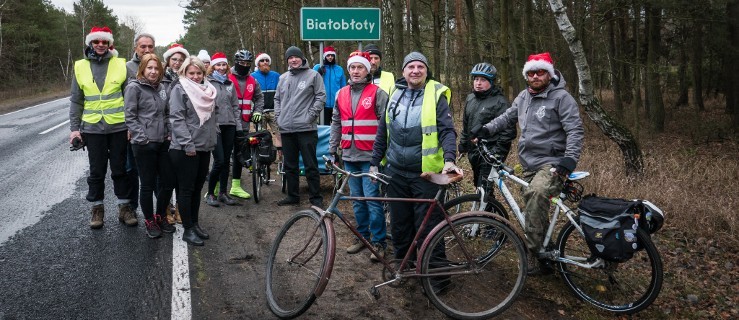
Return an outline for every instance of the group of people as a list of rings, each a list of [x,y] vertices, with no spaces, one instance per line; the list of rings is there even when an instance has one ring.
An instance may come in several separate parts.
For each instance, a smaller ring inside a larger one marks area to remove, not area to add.
[[[255,57],[248,50],[238,50],[231,68],[224,53],[200,52],[199,57],[191,57],[180,44],[171,45],[161,60],[153,53],[154,37],[145,33],[137,36],[135,57],[127,63],[114,55],[112,34],[108,28],[94,28],[86,39],[85,58],[76,62],[70,109],[71,130],[70,143],[81,138],[87,146],[90,165],[88,201],[93,202],[91,228],[103,227],[103,182],[109,161],[119,208],[119,219],[129,225],[137,225],[127,166],[133,161],[138,172],[141,206],[150,238],[174,231],[169,220],[163,218],[174,189],[185,233],[182,240],[200,246],[209,235],[198,225],[199,193],[208,177],[206,203],[213,206],[239,204],[229,196],[250,197],[240,186],[242,163],[234,157],[230,192],[228,188],[228,158],[237,154],[252,122],[264,121],[264,110],[275,110],[268,120],[282,155],[288,195],[276,203],[280,206],[299,204],[299,156],[302,156],[311,205],[323,207],[317,160],[317,123],[330,124],[329,154],[341,158],[347,171],[375,172],[382,170],[391,177],[386,196],[398,198],[433,198],[439,188],[420,177],[423,172],[463,174],[456,162],[459,153],[469,155],[475,186],[482,184],[492,168],[482,158],[475,144],[484,142],[502,161],[507,155],[519,124],[518,157],[530,186],[525,192],[526,240],[533,261],[537,260],[548,218],[549,197],[559,194],[564,178],[575,169],[580,156],[584,133],[577,103],[565,89],[565,81],[548,53],[530,55],[522,70],[528,85],[510,104],[497,82],[497,70],[489,63],[478,63],[470,72],[473,90],[466,98],[459,145],[452,112],[451,89],[430,77],[428,59],[417,51],[405,55],[400,79],[381,68],[382,52],[373,43],[351,53],[346,61],[347,81],[333,47],[324,48],[322,63],[310,69],[304,54],[296,45],[288,48],[284,55],[288,71],[280,75],[270,70],[271,58],[265,52]],[[394,202],[390,204],[390,219],[395,259],[404,258],[416,233],[421,233],[421,241],[442,218],[441,212],[434,213],[426,228],[419,230],[429,204]],[[353,204],[358,231],[383,255],[387,249],[385,216],[381,203],[357,201]],[[379,196],[379,186],[368,178],[350,178],[351,196]],[[359,253],[364,247],[358,239],[347,248],[348,253]],[[441,291],[449,280],[439,276],[433,287]],[[444,248],[434,248],[434,259],[445,260]],[[542,272],[547,265],[532,263],[532,272]],[[252,62],[257,61],[257,70],[250,74]],[[129,146],[134,157],[125,156]],[[209,172],[211,153],[215,161]],[[158,198],[154,208],[152,194]],[[371,261],[380,258],[370,254]]]

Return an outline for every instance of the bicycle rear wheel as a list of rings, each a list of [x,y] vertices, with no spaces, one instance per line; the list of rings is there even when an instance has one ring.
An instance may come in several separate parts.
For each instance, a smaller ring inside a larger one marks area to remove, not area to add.
[[[446,225],[431,235],[428,245],[423,253],[421,269],[422,274],[435,274],[446,273],[446,275],[422,278],[424,292],[432,303],[445,314],[456,319],[484,319],[495,316],[503,312],[513,303],[523,287],[526,276],[526,250],[522,240],[509,226],[493,217],[481,215],[463,217],[452,221],[452,225]],[[490,234],[502,235],[508,240],[500,243],[497,237]],[[485,230],[485,232],[472,232],[472,230]],[[465,252],[469,254],[469,260]]]
[[[663,280],[663,268],[661,258],[649,235],[643,230],[637,229],[637,239],[644,249],[635,253],[632,259],[621,263],[611,262],[605,262],[605,266],[600,268],[586,268],[562,262],[558,263],[563,279],[572,292],[579,298],[598,307],[612,312],[624,314],[632,314],[644,309],[653,303],[660,292]],[[557,241],[557,246],[562,257],[583,263],[594,260],[583,236],[573,224],[568,222],[561,231]]]
[[[312,210],[302,210],[291,217],[285,224],[273,242],[267,262],[266,279],[266,292],[269,308],[275,315],[283,319],[290,319],[298,316],[307,310],[322,292],[330,276],[334,252],[329,252],[329,237],[326,225],[321,220],[320,216]]]

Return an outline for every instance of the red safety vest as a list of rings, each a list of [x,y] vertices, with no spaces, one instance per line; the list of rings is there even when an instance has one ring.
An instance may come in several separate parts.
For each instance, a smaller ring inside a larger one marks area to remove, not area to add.
[[[250,74],[246,80],[246,87],[243,92],[239,87],[239,82],[234,74],[229,74],[229,78],[232,82],[236,91],[237,97],[239,101],[239,106],[241,110],[241,116],[242,120],[246,122],[250,122],[251,115],[252,111],[252,99],[254,92],[256,84],[255,80]]]
[[[368,84],[363,90],[358,103],[356,110],[352,110],[352,99],[350,86],[346,86],[339,90],[337,101],[341,118],[342,133],[341,138],[341,148],[346,149],[351,148],[352,141],[358,150],[372,151],[373,145],[378,127],[378,120],[375,111],[375,107],[376,93],[379,87],[373,84]]]

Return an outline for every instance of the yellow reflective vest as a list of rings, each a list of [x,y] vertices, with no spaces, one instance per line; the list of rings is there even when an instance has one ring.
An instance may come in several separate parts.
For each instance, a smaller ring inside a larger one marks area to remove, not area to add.
[[[381,76],[379,80],[379,83],[374,83],[384,91],[389,94],[391,92],[395,85],[395,79],[393,74],[389,72],[383,71],[381,71]]]
[[[101,92],[94,80],[89,59],[83,59],[76,62],[74,68],[76,79],[81,90],[85,97],[83,114],[81,120],[87,123],[93,124],[98,123],[103,118],[107,124],[117,124],[125,122],[123,91],[122,86],[126,79],[127,75],[127,70],[125,64],[125,59],[115,57],[110,59],[104,85]]]
[[[438,173],[442,170],[444,165],[443,150],[439,147],[439,143],[436,113],[436,107],[439,100],[442,95],[446,97],[447,103],[451,103],[451,90],[442,84],[433,80],[429,80],[426,84],[424,91],[421,114],[422,144],[422,172],[431,172]],[[388,109],[387,107],[385,116],[389,139],[390,116],[388,114]],[[395,86],[392,90],[395,91]]]

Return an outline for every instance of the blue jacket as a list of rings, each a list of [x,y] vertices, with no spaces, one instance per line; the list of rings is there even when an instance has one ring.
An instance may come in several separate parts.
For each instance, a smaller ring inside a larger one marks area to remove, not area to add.
[[[269,110],[274,109],[274,96],[278,85],[280,74],[274,71],[270,71],[266,74],[262,73],[262,72],[258,70],[251,73],[252,77],[258,82],[264,96],[264,109]]]
[[[335,105],[336,97],[340,88],[346,86],[347,82],[344,73],[344,69],[337,64],[331,65],[325,65],[325,73],[320,71],[321,65],[317,64],[312,69],[320,73],[323,78],[326,95],[326,99],[325,108],[333,109]]]

